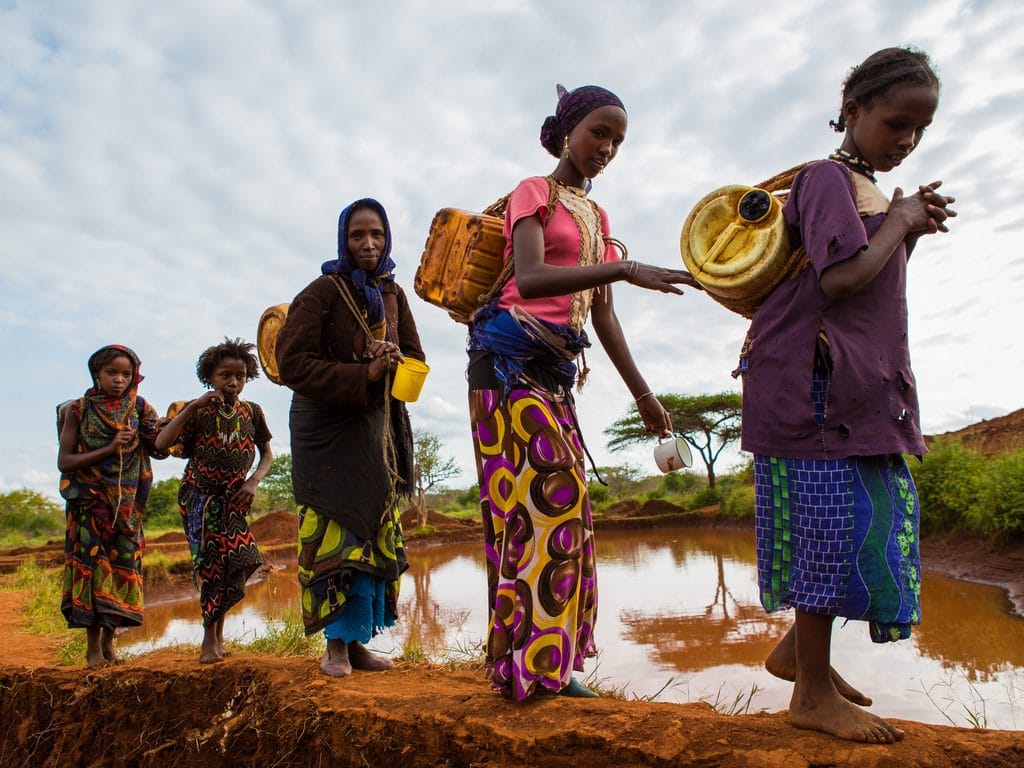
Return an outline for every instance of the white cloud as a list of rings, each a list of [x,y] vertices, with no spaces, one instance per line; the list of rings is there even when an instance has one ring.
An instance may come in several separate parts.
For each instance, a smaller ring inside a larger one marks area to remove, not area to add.
[[[756,7],[739,3],[584,3],[403,2],[385,5],[239,1],[161,5],[34,2],[0,9],[0,253],[6,271],[0,291],[0,336],[9,362],[0,389],[6,408],[0,442],[4,484],[55,489],[53,404],[85,389],[85,358],[99,345],[118,340],[139,350],[147,376],[142,393],[159,406],[199,392],[192,370],[199,351],[226,335],[253,338],[263,308],[292,298],[335,252],[336,214],[348,201],[369,194],[383,200],[392,219],[400,281],[408,293],[431,218],[440,207],[481,208],[512,188],[523,175],[548,173],[554,163],[537,144],[540,122],[554,108],[554,84],[600,83],[618,91],[630,110],[630,134],[617,161],[593,189],[634,258],[677,266],[679,230],[693,202],[721,183],[752,182],[829,151],[838,141],[828,128],[846,70],[878,46],[912,43],[932,52],[944,81],[941,109],[918,154],[881,183],[887,188],[942,177],[960,201],[953,234],[923,242],[911,265],[912,346],[926,430],[973,418],[975,403],[1004,412],[1018,407],[1021,364],[1009,336],[1024,277],[1016,258],[1022,222],[1015,181],[1024,175],[1022,90],[1024,13],[1018,3],[938,1],[909,13],[900,4],[808,2]],[[730,373],[745,324],[701,295],[655,296],[617,285],[614,298],[634,353],[654,389],[694,392],[735,389]],[[422,401],[411,409],[416,426],[440,433],[472,482],[472,457],[465,406],[464,329],[412,297],[432,369]],[[608,455],[600,432],[629,405],[629,396],[601,352],[593,351],[593,382],[579,399],[584,435],[600,464],[626,459],[651,469],[648,454]],[[267,409],[277,449],[287,449],[288,392],[261,380],[246,391]],[[158,477],[181,471],[177,462],[158,467]]]

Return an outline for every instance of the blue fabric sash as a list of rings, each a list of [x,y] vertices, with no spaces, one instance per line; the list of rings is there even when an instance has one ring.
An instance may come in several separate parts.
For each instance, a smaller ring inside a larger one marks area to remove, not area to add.
[[[503,396],[507,396],[516,383],[524,381],[527,364],[531,363],[547,366],[566,389],[571,389],[576,379],[577,367],[573,361],[583,350],[591,345],[585,331],[577,333],[567,326],[559,325],[535,318],[518,306],[508,310],[498,310],[495,301],[478,312],[469,327],[469,351],[482,350],[493,354],[495,371]]]

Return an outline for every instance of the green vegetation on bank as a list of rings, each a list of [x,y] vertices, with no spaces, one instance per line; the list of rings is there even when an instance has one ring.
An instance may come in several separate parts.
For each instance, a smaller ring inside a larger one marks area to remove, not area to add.
[[[615,505],[632,500],[640,504],[653,500],[665,502],[692,511],[720,504],[722,514],[740,519],[753,519],[752,462],[747,462],[731,472],[719,475],[714,488],[709,487],[707,479],[701,472],[693,470],[646,477],[641,475],[639,469],[631,465],[597,468],[606,486],[592,478],[589,483],[590,498],[595,516],[607,515]],[[476,521],[480,518],[479,490],[477,484],[465,490],[444,490],[427,495],[428,506],[451,517]]]
[[[979,535],[999,543],[1024,535],[1024,449],[987,457],[963,445],[957,440],[943,439],[934,441],[922,463],[911,457],[908,461],[920,497],[922,533],[964,532]]]
[[[632,501],[642,504],[649,501],[661,501],[692,512],[719,504],[719,514],[743,520],[753,520],[754,511],[752,479],[753,475],[752,462],[748,461],[729,472],[717,475],[715,487],[709,486],[707,478],[697,471],[691,470],[652,476],[641,476],[638,469],[631,465],[597,468],[606,486],[593,479],[589,485],[591,500],[595,516],[607,515],[617,504]]]
[[[64,506],[35,491],[23,488],[0,494],[0,547],[31,546],[43,545],[48,541],[62,538],[65,527]]]

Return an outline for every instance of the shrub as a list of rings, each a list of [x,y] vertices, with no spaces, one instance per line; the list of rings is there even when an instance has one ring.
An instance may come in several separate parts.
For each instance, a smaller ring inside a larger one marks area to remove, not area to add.
[[[1024,450],[992,459],[980,484],[978,502],[970,508],[968,519],[974,529],[1003,538],[1024,534]]]
[[[608,487],[595,482],[589,484],[588,489],[590,500],[593,505],[602,505],[608,502],[610,496]]]
[[[691,492],[696,489],[701,480],[699,476],[691,472],[678,471],[668,473],[663,476],[661,480],[661,489],[667,494],[677,494]]]
[[[697,509],[713,505],[720,502],[720,496],[717,488],[708,487],[698,491],[687,498],[685,506],[689,510]]]
[[[176,477],[159,481],[153,484],[145,512],[145,526],[150,530],[166,528],[173,529],[181,526],[181,518],[178,505],[178,493],[180,482]]]
[[[977,504],[983,476],[986,472],[985,459],[979,454],[964,447],[959,441],[937,440],[922,462],[911,459],[910,466],[920,500],[921,512],[921,527],[923,533],[943,532],[970,527],[977,529],[971,522],[978,520],[978,513],[971,508]]]
[[[63,506],[50,499],[37,491],[24,488],[0,494],[0,536],[21,539],[32,539],[38,537],[53,537],[61,534],[65,527],[65,516]]]
[[[753,519],[755,512],[755,493],[753,485],[736,485],[729,493],[722,504],[721,510],[723,514],[741,519]]]

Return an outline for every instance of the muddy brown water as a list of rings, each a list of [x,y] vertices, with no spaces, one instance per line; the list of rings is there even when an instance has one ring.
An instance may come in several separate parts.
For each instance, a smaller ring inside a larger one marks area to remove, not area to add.
[[[749,711],[786,709],[791,686],[768,675],[760,664],[792,619],[789,613],[767,615],[758,603],[754,543],[750,532],[718,529],[675,529],[636,531],[601,531],[598,544],[599,612],[596,635],[600,656],[588,662],[586,672],[607,686],[622,689],[629,698],[658,695],[658,700],[680,702],[706,700],[728,710],[735,701],[750,701]],[[936,723],[1024,730],[1024,620],[1011,614],[1003,590],[961,581],[925,571],[921,622],[909,642],[874,645],[861,621],[835,624],[833,662],[844,676],[876,700],[871,710],[879,715]],[[477,654],[486,630],[485,577],[481,546],[473,542],[422,547],[410,550],[410,570],[402,579],[398,625],[372,640],[374,649],[399,656],[410,641],[436,660]],[[243,641],[255,638],[283,616],[298,611],[298,591],[294,560],[281,559],[265,580],[248,585],[246,599],[227,615],[225,637]],[[120,636],[120,647],[134,653],[178,643],[199,643],[202,631],[194,596],[146,608],[145,626]]]

